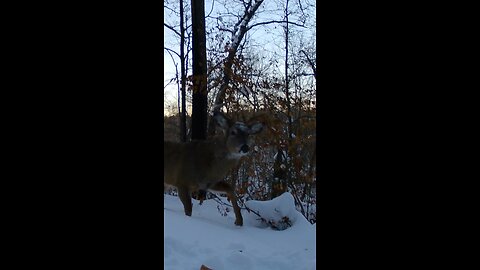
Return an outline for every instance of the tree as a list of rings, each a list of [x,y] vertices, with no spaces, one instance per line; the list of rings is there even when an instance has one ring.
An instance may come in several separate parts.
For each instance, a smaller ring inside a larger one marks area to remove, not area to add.
[[[207,133],[207,72],[206,49],[205,20],[205,4],[204,0],[192,0],[192,14],[193,36],[193,85],[192,108],[192,139],[206,139]]]
[[[169,53],[176,68],[176,74],[175,79],[177,83],[178,91],[178,108],[180,132],[180,140],[186,143],[187,139],[186,94],[187,90],[186,88],[187,78],[189,53],[191,50],[190,46],[191,34],[189,31],[192,25],[188,25],[188,7],[184,7],[184,0],[179,0],[178,4],[180,9],[174,8],[177,3],[171,3],[175,6],[170,7],[168,1],[164,1],[164,8],[168,13],[168,17],[173,17],[170,15],[175,15],[179,17],[179,23],[178,27],[175,20],[167,22],[164,22],[164,26],[178,38],[180,43],[179,52],[171,48],[165,46],[165,50]],[[178,57],[180,62],[180,75],[178,69],[174,55]]]
[[[180,125],[180,137],[182,142],[187,142],[186,123],[186,70],[185,63],[186,59],[185,54],[185,34],[184,15],[184,11],[183,0],[179,0],[180,4],[180,44],[180,51],[181,73],[181,102]]]
[[[283,20],[269,20],[257,22],[251,22],[258,11],[260,7],[264,2],[264,0],[240,0],[241,4],[244,9],[241,16],[236,15],[232,13],[231,15],[238,17],[237,23],[233,24],[233,28],[228,28],[229,24],[221,22],[218,29],[221,31],[230,33],[231,37],[225,48],[228,53],[225,59],[222,61],[223,65],[222,69],[223,71],[221,83],[218,91],[214,99],[213,108],[214,111],[219,111],[226,98],[226,92],[232,79],[233,75],[232,67],[241,44],[247,32],[258,26],[263,26],[273,24],[280,24],[284,23],[288,24],[292,24],[303,27],[301,24],[296,23]],[[214,129],[212,120],[209,127],[209,134],[213,134]]]

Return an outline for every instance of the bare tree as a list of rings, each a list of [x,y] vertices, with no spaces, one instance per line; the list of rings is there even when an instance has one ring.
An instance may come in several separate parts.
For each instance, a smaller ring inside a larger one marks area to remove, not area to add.
[[[294,22],[287,21],[283,19],[279,20],[271,20],[256,22],[252,22],[255,15],[265,0],[242,0],[241,3],[244,9],[240,16],[234,13],[228,14],[238,19],[231,29],[223,26],[219,27],[220,31],[231,33],[231,37],[226,47],[228,53],[225,59],[220,63],[223,63],[223,73],[222,80],[217,93],[214,99],[213,108],[214,111],[219,111],[225,100],[226,95],[226,91],[232,79],[233,72],[232,71],[232,67],[235,58],[247,32],[254,28],[254,27],[263,26],[274,24],[292,24],[301,27],[304,25]],[[211,121],[209,127],[209,134],[213,134],[214,130],[213,121]],[[223,23],[227,25],[229,24]]]
[[[179,0],[179,3],[168,3],[169,4],[179,5],[179,9],[167,6],[167,3],[163,6],[169,13],[169,15],[176,15],[172,18],[178,18],[179,23],[177,26],[175,19],[170,21],[169,23],[164,22],[164,27],[173,33],[179,40],[179,50],[175,50],[172,48],[165,48],[171,56],[174,63],[176,62],[172,54],[179,58],[180,66],[180,75],[176,69],[176,80],[178,88],[178,104],[179,124],[180,128],[179,132],[181,142],[187,142],[187,112],[186,107],[187,99],[186,95],[187,91],[187,77],[189,65],[188,60],[189,60],[191,33],[191,25],[188,24],[189,19],[188,18],[189,8],[185,6],[184,0]],[[174,65],[178,68],[177,64]]]

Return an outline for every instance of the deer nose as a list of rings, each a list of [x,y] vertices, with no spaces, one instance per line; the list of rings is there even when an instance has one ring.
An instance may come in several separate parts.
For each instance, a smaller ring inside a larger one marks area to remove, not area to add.
[[[249,151],[249,146],[245,144],[245,145],[242,146],[240,150],[241,152],[246,153]]]

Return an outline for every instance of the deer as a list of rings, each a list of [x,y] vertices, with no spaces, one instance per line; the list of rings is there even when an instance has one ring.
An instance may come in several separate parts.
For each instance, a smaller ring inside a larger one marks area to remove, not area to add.
[[[218,111],[213,113],[212,118],[216,125],[222,132],[218,135],[212,137],[205,140],[194,140],[184,143],[164,141],[164,192],[166,187],[172,186],[177,188],[178,195],[184,207],[185,216],[192,216],[192,209],[191,192],[196,191],[204,195],[207,190],[215,192],[225,193],[232,204],[235,216],[235,220],[234,224],[238,226],[243,226],[243,219],[233,187],[223,180],[229,171],[237,166],[242,158],[249,154],[251,147],[250,136],[261,132],[263,128],[263,124],[259,122],[251,124],[246,124],[243,122],[234,122],[224,114]]]

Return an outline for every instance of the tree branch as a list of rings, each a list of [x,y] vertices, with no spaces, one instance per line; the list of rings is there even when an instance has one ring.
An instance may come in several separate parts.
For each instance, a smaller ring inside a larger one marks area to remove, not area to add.
[[[178,12],[175,10],[165,5],[164,4],[164,8],[165,8],[170,11],[178,15]]]
[[[257,212],[247,207],[243,201],[239,200],[237,200],[237,204],[239,202],[244,206],[239,208],[242,209],[244,209],[248,211],[249,212],[251,212],[258,216],[261,220],[266,222],[267,220],[264,218]],[[225,203],[222,201],[221,200],[215,193],[210,193],[214,196],[213,200],[219,204],[224,205],[229,207],[233,207],[232,205]]]
[[[229,33],[233,34],[235,33],[231,30],[226,28],[220,27],[217,29],[220,31],[230,32]]]
[[[207,16],[204,18],[209,18],[213,10],[214,4],[215,4],[215,0],[212,1],[211,9]]]
[[[308,57],[307,53],[303,50],[301,50],[306,57],[314,73],[315,81],[317,77],[316,67],[314,62]]]
[[[288,21],[289,22],[285,21],[272,20],[274,21],[262,22],[257,23],[250,25],[251,26],[247,27],[247,31],[254,27],[262,25],[264,25],[276,23],[286,23],[300,27],[305,28],[307,27],[305,26],[294,22]]]
[[[180,57],[180,54],[173,50],[166,47],[163,48],[168,51],[170,53],[171,52],[175,54],[179,57]]]
[[[165,23],[164,22],[164,26],[168,28],[168,29],[172,31],[180,37],[181,37],[181,34],[175,29],[171,26]]]

